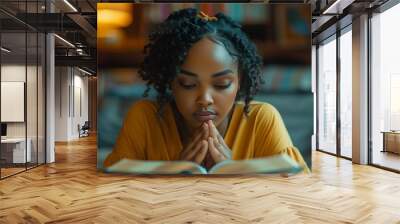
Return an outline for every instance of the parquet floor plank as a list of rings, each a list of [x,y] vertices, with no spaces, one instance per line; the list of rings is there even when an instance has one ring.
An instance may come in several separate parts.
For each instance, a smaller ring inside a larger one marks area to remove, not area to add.
[[[353,164],[349,161],[318,152],[313,152],[313,174],[284,177],[277,176],[191,177],[154,177],[106,174],[96,170],[96,137],[89,137],[76,141],[56,145],[56,163],[45,165],[0,181],[0,223],[161,223],[373,223],[400,223],[400,175],[372,167]]]

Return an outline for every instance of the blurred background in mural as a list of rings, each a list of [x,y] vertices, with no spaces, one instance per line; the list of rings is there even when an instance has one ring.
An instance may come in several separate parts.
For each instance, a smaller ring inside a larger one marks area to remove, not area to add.
[[[301,152],[309,167],[311,167],[311,137],[313,133],[313,96],[311,90],[311,38],[310,34],[311,18],[311,10],[308,4],[200,4],[191,3],[157,4],[104,3],[98,3],[97,43],[98,47],[98,74],[99,78],[98,103],[98,168],[102,168],[103,161],[107,154],[111,152],[125,115],[132,103],[141,98],[146,85],[137,74],[137,69],[143,58],[143,49],[147,41],[149,32],[172,12],[183,8],[192,7],[197,8],[210,15],[222,12],[228,15],[241,24],[242,28],[256,45],[264,63],[263,72],[265,83],[255,100],[271,103],[278,109],[282,116],[294,144]],[[152,92],[149,97],[153,99],[156,95]]]

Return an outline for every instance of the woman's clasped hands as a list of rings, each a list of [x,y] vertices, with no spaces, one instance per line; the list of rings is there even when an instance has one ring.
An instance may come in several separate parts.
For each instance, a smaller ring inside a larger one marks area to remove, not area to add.
[[[231,159],[232,157],[231,149],[226,145],[223,138],[217,129],[212,120],[209,120],[205,122],[195,131],[187,145],[185,146],[181,152],[180,158],[181,160],[192,161],[199,164],[204,165],[207,169],[218,163],[222,161]]]

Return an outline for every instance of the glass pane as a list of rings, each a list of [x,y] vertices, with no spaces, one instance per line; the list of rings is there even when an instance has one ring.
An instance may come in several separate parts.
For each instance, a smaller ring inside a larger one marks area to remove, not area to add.
[[[45,49],[45,35],[39,32],[38,39],[38,79],[37,77],[38,85],[38,144],[37,142],[38,148],[38,164],[42,164],[45,163],[45,56],[46,58]]]
[[[372,24],[372,62],[372,81],[371,79],[372,97],[371,101],[372,107],[372,123],[371,127],[372,139],[372,163],[393,169],[400,170],[400,113],[399,109],[400,81],[400,64],[398,60],[398,53],[400,49],[398,42],[400,38],[400,31],[394,28],[400,20],[400,5],[397,5],[380,14],[374,15],[371,20]]]
[[[28,150],[27,152],[26,135],[25,108],[26,74],[26,36],[25,32],[2,32],[1,37],[1,44],[3,48],[8,50],[1,50],[1,116],[1,120],[5,130],[1,142],[2,178],[25,170],[26,160],[30,158],[29,143],[28,146]]]
[[[45,125],[45,78],[44,74],[45,54],[45,35],[30,29],[22,22],[10,17],[0,11],[1,53],[2,54],[1,65],[2,98],[8,99],[2,101],[1,113],[7,114],[2,117],[2,139],[0,159],[0,167],[7,167],[1,170],[1,178],[7,176],[34,166],[45,161],[44,141]],[[27,20],[35,24],[39,18],[35,14],[45,12],[45,0],[38,1],[34,1],[0,1],[0,7],[8,11],[21,20]]]
[[[336,40],[334,37],[333,40],[325,44],[319,46],[318,51],[318,112],[319,118],[318,125],[319,123],[318,140],[318,149],[332,153],[336,153]]]
[[[37,89],[37,79],[38,67],[37,69],[38,58],[37,54],[38,54],[37,44],[38,38],[36,32],[28,32],[27,35],[27,54],[27,93],[26,97],[27,109],[27,141],[31,152],[28,159],[28,168],[32,167],[37,165],[37,136],[38,128],[37,121],[38,121],[37,117],[38,113],[37,109]]]
[[[341,131],[341,155],[347,157],[352,158],[352,34],[351,30],[344,34],[340,36],[340,69],[341,67],[340,76],[340,109]]]

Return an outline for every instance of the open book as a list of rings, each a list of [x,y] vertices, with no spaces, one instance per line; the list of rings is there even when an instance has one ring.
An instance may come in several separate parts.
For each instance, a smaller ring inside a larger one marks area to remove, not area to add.
[[[300,166],[286,154],[275,155],[275,156],[259,158],[248,160],[226,160],[215,165],[208,171],[203,167],[193,162],[187,161],[154,161],[134,160],[124,159],[105,169],[105,172],[127,173],[138,174],[265,174],[288,173],[299,173],[303,168]]]

